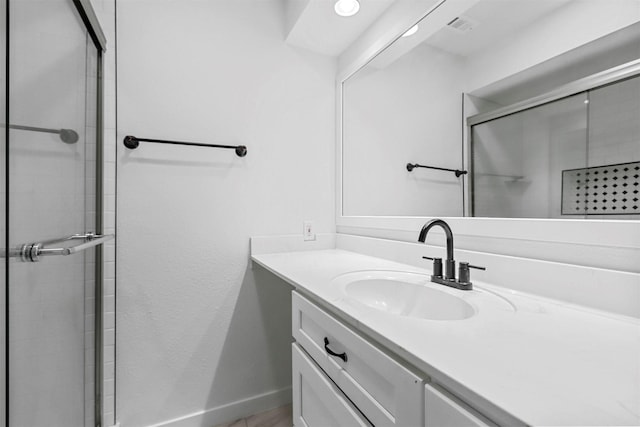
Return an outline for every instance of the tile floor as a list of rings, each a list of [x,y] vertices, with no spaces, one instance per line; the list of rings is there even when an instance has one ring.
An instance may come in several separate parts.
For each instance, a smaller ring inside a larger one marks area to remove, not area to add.
[[[292,405],[288,405],[270,410],[228,423],[216,426],[217,427],[292,427]]]

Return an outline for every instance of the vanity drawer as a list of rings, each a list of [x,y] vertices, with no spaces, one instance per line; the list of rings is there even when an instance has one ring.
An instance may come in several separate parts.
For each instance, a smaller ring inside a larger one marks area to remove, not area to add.
[[[370,427],[371,425],[353,405],[347,400],[339,389],[295,343],[292,346],[292,374],[294,403],[293,408],[293,417],[294,425],[298,427],[318,427],[337,426]]]
[[[328,313],[294,291],[292,300],[293,316],[293,336],[296,340],[368,419],[375,426],[424,426],[423,410],[424,400],[424,382],[421,378],[382,352]]]

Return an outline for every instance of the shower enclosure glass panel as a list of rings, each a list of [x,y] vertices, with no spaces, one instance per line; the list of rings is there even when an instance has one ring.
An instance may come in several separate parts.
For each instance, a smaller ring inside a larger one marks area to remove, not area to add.
[[[587,167],[587,94],[579,94],[574,96],[474,126],[472,132],[473,178],[472,182],[473,216],[519,218],[561,218],[562,170]]]
[[[95,426],[95,327],[96,249],[91,249],[66,256],[42,256],[37,263],[20,251],[21,246],[97,231],[96,198],[97,179],[98,75],[99,54],[73,2],[69,0],[10,0],[8,126],[8,223],[8,305],[9,426]],[[52,248],[74,246],[78,240],[48,244]]]
[[[601,177],[598,188],[592,188],[599,194],[590,198],[589,215],[598,215],[604,219],[623,219],[640,220],[640,77],[636,77],[590,91],[589,118],[589,167],[607,170],[615,175],[609,177],[609,186]]]
[[[593,218],[638,220],[640,215],[640,78],[636,76],[595,88],[579,94],[472,126],[472,215],[483,217],[537,218]]]

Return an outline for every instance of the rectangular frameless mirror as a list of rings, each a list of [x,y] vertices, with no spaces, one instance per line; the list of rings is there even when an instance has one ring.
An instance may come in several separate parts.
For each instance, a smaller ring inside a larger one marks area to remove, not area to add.
[[[397,217],[470,216],[507,218],[602,219],[640,219],[640,76],[640,6],[636,0],[605,1],[553,0],[473,0],[457,2],[448,13],[430,13],[342,83],[342,217]]]

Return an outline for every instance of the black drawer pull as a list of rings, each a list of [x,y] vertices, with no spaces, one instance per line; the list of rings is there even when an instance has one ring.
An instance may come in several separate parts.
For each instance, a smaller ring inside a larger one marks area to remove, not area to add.
[[[324,347],[326,351],[329,355],[337,357],[341,359],[345,362],[347,362],[347,356],[344,352],[340,354],[336,353],[333,351],[328,347],[329,343],[329,341],[327,337],[325,337],[324,340]]]

